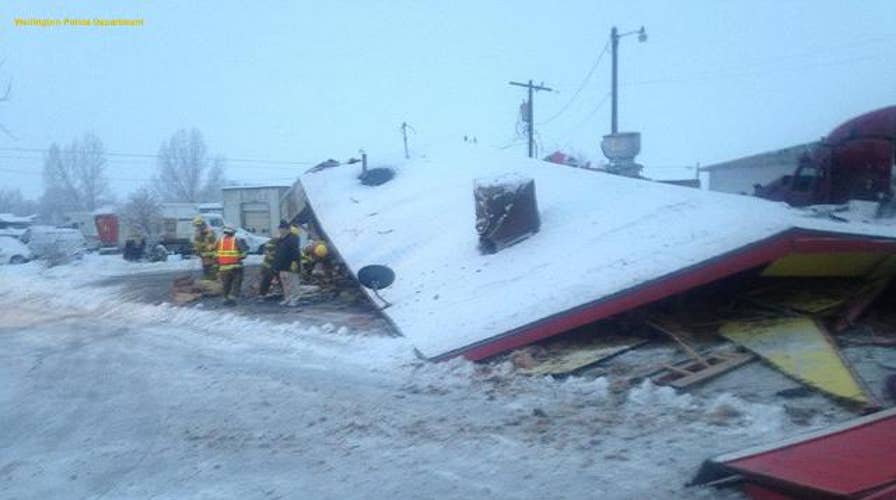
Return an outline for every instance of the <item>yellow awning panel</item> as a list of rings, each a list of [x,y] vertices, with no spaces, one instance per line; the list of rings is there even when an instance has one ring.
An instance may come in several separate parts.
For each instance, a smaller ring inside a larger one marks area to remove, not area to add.
[[[762,275],[772,277],[860,277],[868,275],[888,258],[889,254],[873,253],[794,253],[773,262],[763,270]]]
[[[729,322],[723,325],[720,330],[721,335],[755,353],[789,376],[830,395],[859,403],[868,403],[869,399],[829,338],[813,320],[805,317],[795,317],[766,320]]]

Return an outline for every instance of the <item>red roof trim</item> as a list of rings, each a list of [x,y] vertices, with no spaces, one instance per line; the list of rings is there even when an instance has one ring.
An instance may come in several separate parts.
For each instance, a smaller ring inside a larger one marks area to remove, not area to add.
[[[529,324],[477,343],[437,356],[434,360],[448,359],[460,355],[472,360],[481,360],[570,330],[723,278],[778,259],[792,253],[855,252],[896,253],[896,241],[869,237],[792,229],[752,244],[657,279]]]

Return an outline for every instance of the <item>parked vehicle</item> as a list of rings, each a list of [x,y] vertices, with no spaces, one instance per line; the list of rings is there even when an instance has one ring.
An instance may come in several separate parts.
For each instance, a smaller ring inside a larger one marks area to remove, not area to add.
[[[757,196],[798,206],[822,204],[843,204],[850,200],[884,201],[892,198],[894,178],[894,152],[896,148],[896,106],[890,106],[854,118],[836,128],[805,155],[801,159],[793,174],[784,176],[766,185],[757,185],[754,192]]]
[[[8,213],[2,213],[0,216],[0,236],[8,236],[16,238],[20,238],[27,228],[32,225],[33,217],[21,217]]]
[[[16,238],[8,236],[0,236],[0,264],[21,264],[27,262],[33,258],[32,253],[26,245]]]
[[[113,213],[102,213],[94,216],[94,221],[100,246],[100,252],[113,252],[118,251],[120,240],[119,217]]]
[[[263,254],[264,246],[271,238],[260,236],[245,230],[244,228],[236,227],[236,236],[246,241],[251,253]],[[223,218],[220,214],[205,214],[203,217],[207,223],[218,236],[220,238],[225,224]]]
[[[68,228],[60,228],[49,226],[36,225],[27,229],[21,237],[21,241],[25,243],[35,258],[47,257],[56,254],[63,254],[68,257],[79,257],[88,250],[87,242],[80,230]]]
[[[193,203],[163,203],[161,207],[162,211],[162,222],[158,242],[166,248],[168,252],[186,255],[192,254],[192,240],[194,232],[193,219],[198,215],[197,206]]]

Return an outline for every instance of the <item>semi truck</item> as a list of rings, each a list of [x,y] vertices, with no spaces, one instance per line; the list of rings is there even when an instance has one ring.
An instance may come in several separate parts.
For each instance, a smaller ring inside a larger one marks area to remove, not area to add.
[[[755,195],[775,201],[782,201],[794,206],[803,206],[825,204],[842,204],[852,200],[864,200],[891,203],[894,187],[894,153],[896,149],[896,106],[889,106],[856,117],[838,126],[801,156],[793,174],[783,176],[768,184],[755,186]]]

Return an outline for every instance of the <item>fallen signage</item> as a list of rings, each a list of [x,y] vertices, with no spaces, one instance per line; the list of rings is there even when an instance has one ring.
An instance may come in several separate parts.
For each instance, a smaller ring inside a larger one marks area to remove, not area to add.
[[[691,484],[707,484],[739,477],[748,483],[748,490],[758,498],[838,498],[891,499],[896,497],[896,409],[890,409],[844,423],[837,426],[768,445],[756,447],[715,457],[704,462]]]
[[[787,375],[831,396],[861,404],[869,404],[869,398],[832,341],[816,321],[805,317],[788,317],[776,319],[755,321],[735,321],[724,324],[720,330],[720,335],[755,353],[779,370]]]

